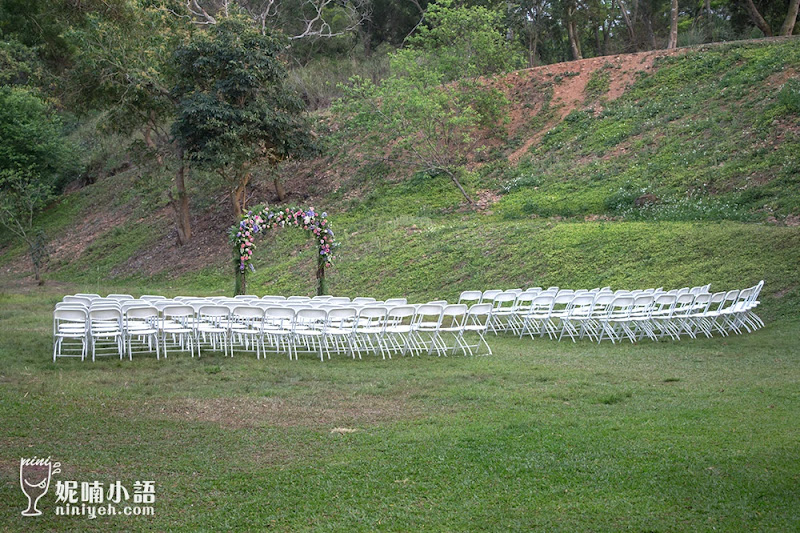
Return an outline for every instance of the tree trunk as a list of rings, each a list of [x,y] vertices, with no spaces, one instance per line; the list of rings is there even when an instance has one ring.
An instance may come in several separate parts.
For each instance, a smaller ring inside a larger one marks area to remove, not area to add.
[[[582,59],[578,34],[574,18],[576,8],[574,3],[571,3],[567,9],[567,26],[569,41],[573,59],[578,60]]]
[[[649,44],[651,50],[655,50],[657,48],[657,44],[655,35],[652,24],[651,15],[649,11],[643,8],[643,16],[642,16],[645,26],[645,30],[646,34]]]
[[[458,178],[454,172],[448,169],[441,169],[448,175],[459,190],[470,205],[474,205],[474,203],[470,196],[467,193],[459,181]]]
[[[800,0],[791,0],[787,14],[785,19],[781,27],[780,31],[780,35],[785,36],[791,36],[793,33],[797,18],[798,14],[798,8],[800,8]]]
[[[320,296],[327,294],[327,284],[325,278],[325,260],[319,255],[316,275],[317,281],[317,295]]]
[[[177,241],[178,246],[182,246],[188,243],[192,236],[189,206],[189,197],[186,189],[185,180],[185,175],[187,171],[183,149],[179,149],[178,158],[179,156],[179,166],[176,175],[175,180],[177,192],[177,200],[173,202],[173,207],[176,215],[178,236]]]
[[[625,25],[627,29],[630,42],[632,48],[634,52],[638,52],[637,37],[636,39],[635,29],[627,8],[623,0],[616,0],[619,6]]]
[[[714,33],[712,16],[711,5],[711,0],[705,0],[706,24],[709,39],[712,43],[714,40]]]
[[[247,186],[251,177],[250,173],[246,172],[238,181],[237,185],[231,193],[231,197],[233,208],[233,213],[236,221],[238,222],[241,218],[246,209],[246,192]]]
[[[671,0],[671,17],[670,32],[667,47],[667,49],[673,49],[677,48],[678,26],[678,0]]]
[[[273,181],[276,193],[278,197],[278,202],[283,202],[286,197],[286,192],[283,184],[279,176],[275,175],[273,178]]]
[[[32,258],[32,262],[34,269],[34,276],[38,286],[44,285],[44,280],[41,278],[40,267],[36,258]],[[35,252],[31,251],[31,256],[33,256]]]
[[[749,15],[754,24],[762,31],[766,37],[772,37],[773,35],[771,28],[765,20],[758,11],[752,0],[745,0],[745,5],[747,9]]]

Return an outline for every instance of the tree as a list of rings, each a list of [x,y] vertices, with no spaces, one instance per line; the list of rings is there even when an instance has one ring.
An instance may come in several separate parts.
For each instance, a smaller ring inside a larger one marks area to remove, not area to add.
[[[46,240],[43,232],[35,228],[34,221],[36,215],[52,197],[54,191],[69,179],[76,171],[72,149],[62,133],[60,121],[44,101],[32,90],[22,87],[0,86],[0,224],[26,244],[37,282],[42,283],[40,272],[46,258]]]
[[[751,20],[762,32],[765,36],[770,37],[774,35],[772,28],[781,20],[778,16],[784,17],[778,34],[784,36],[789,36],[793,34],[797,19],[800,6],[800,0],[790,0],[787,2],[771,2],[761,3],[763,10],[759,10],[759,8],[753,0],[743,0],[744,5],[748,15]]]
[[[469,155],[479,148],[482,133],[505,122],[507,118],[507,100],[501,92],[474,81],[465,81],[443,85],[441,75],[428,70],[418,70],[414,76],[391,76],[378,86],[367,80],[355,78],[351,87],[345,88],[345,95],[334,107],[344,125],[366,143],[362,146],[375,157],[431,174],[444,174],[451,180],[470,205],[474,202],[461,183]],[[413,60],[406,54],[396,54],[393,63]],[[407,64],[399,69],[410,73],[412,66]]]
[[[65,32],[66,39],[74,47],[73,64],[68,75],[70,90],[68,101],[74,109],[85,112],[100,109],[107,113],[106,128],[128,133],[140,131],[150,159],[160,171],[172,166],[174,171],[175,196],[170,188],[168,193],[176,220],[178,245],[186,244],[191,238],[192,232],[186,181],[188,170],[182,148],[176,143],[169,126],[174,117],[177,101],[170,92],[174,81],[169,60],[171,53],[188,34],[191,26],[156,2],[131,0],[120,7],[113,19],[94,13],[86,15],[84,24]]]
[[[678,10],[679,12],[678,0],[671,0],[670,19],[670,28],[667,49],[673,49],[677,48],[678,26]]]
[[[301,100],[285,87],[286,70],[278,57],[287,45],[286,40],[265,29],[263,33],[250,19],[237,14],[219,19],[205,31],[195,33],[188,43],[178,48],[173,56],[178,81],[173,92],[178,101],[178,114],[173,130],[190,159],[220,175],[229,186],[234,218],[238,221],[246,208],[246,191],[255,166],[261,164],[273,165],[286,158],[304,153],[313,146]]]
[[[73,149],[64,137],[60,120],[35,90],[19,86],[0,86],[0,171],[9,171],[26,173],[42,179],[51,189],[58,190],[78,173],[78,166]]]
[[[406,40],[407,47],[397,53],[413,55],[413,61],[395,62],[393,69],[403,68],[407,65],[413,70],[425,69],[434,71],[441,76],[441,81],[446,83],[457,79],[490,75],[521,68],[525,63],[523,54],[506,38],[507,30],[500,12],[481,7],[454,6],[452,0],[441,0],[428,6],[423,21],[415,33]]]
[[[48,257],[46,236],[43,231],[34,227],[34,217],[53,197],[51,186],[45,183],[31,171],[23,172],[15,170],[1,170],[0,175],[0,224],[25,243],[31,263],[34,269],[34,277],[39,285],[43,285],[44,281],[41,277],[41,271]]]

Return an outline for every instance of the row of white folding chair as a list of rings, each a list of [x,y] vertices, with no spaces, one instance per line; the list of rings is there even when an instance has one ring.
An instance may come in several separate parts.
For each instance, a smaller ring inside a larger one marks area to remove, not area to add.
[[[654,340],[667,336],[677,340],[683,333],[693,337],[702,332],[709,337],[716,331],[725,336],[732,331],[740,334],[742,327],[750,331],[763,326],[763,322],[752,310],[758,305],[757,298],[763,283],[741,291],[737,290],[712,294],[705,292],[673,294],[666,293],[648,294],[617,294],[608,292],[575,295],[571,298],[548,295],[537,296],[532,300],[528,313],[523,320],[520,337],[526,334],[562,338],[565,334],[573,340],[587,336],[599,342],[606,336],[614,342],[624,337],[632,341],[641,339],[646,336]]]

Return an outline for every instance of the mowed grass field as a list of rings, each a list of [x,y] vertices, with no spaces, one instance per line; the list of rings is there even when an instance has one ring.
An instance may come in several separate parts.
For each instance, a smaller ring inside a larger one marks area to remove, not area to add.
[[[51,307],[64,293],[54,287],[39,293],[0,293],[0,528],[10,531],[56,530],[125,531],[265,530],[406,531],[522,530],[569,531],[794,531],[800,529],[800,362],[798,319],[778,318],[756,333],[735,337],[617,345],[491,337],[492,357],[398,357],[388,362],[372,356],[358,362],[340,356],[322,364],[310,354],[295,362],[274,354],[257,362],[253,354],[206,354],[199,360],[180,353],[160,361],[145,355],[126,361],[51,360]],[[56,479],[133,485],[136,480],[156,480],[154,517],[54,517]],[[45,515],[29,519],[19,515],[28,502],[19,487],[19,459],[35,455],[60,461],[63,467],[39,505]],[[331,432],[336,428],[354,429],[351,433]]]

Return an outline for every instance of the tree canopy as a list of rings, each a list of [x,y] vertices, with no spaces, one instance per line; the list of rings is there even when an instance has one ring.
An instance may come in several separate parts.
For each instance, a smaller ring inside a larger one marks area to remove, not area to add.
[[[174,92],[178,102],[178,114],[173,129],[193,161],[220,174],[231,184],[234,213],[238,219],[244,210],[246,186],[253,166],[262,163],[272,164],[308,149],[312,143],[301,100],[285,87],[286,70],[278,55],[286,48],[286,40],[278,35],[260,31],[247,19],[238,14],[219,21],[205,32],[197,32],[189,42],[177,49],[174,56],[177,81]]]

